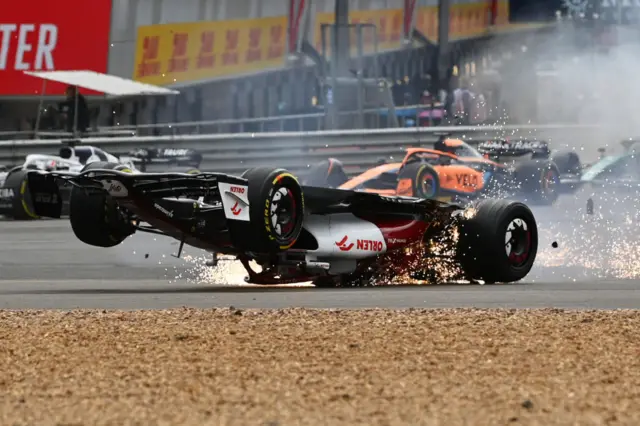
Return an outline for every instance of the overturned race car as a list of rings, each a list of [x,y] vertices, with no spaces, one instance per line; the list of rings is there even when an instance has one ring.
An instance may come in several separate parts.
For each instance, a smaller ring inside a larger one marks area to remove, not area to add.
[[[60,217],[59,181],[71,184],[70,223],[77,238],[89,245],[100,247],[114,247],[136,232],[148,232],[173,237],[181,242],[179,256],[185,244],[216,253],[236,256],[246,268],[248,284],[282,284],[312,281],[318,287],[329,287],[391,283],[406,279],[435,281],[466,280],[489,283],[519,281],[528,274],[536,257],[538,241],[537,227],[533,214],[524,204],[500,199],[482,200],[468,207],[412,197],[389,196],[344,190],[301,186],[296,178],[285,170],[262,167],[248,170],[240,177],[216,173],[129,173],[118,169],[118,164],[102,162],[88,164],[79,175],[62,172],[31,171],[28,177],[29,189],[34,196],[37,215]],[[254,271],[252,260],[262,268]]]

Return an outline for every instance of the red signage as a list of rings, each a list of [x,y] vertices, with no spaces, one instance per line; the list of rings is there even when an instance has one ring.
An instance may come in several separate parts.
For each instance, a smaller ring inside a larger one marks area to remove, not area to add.
[[[8,1],[3,4],[0,16],[0,96],[12,96],[39,95],[42,89],[42,80],[26,75],[22,71],[87,70],[106,73],[108,60],[111,8],[112,0],[65,0],[62,8],[59,2],[47,0],[30,0],[27,4],[17,1]],[[66,85],[47,82],[46,95],[63,95]]]

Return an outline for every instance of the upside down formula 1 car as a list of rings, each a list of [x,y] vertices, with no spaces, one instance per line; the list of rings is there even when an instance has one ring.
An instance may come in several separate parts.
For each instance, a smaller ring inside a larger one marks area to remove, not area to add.
[[[281,284],[310,281],[321,287],[390,282],[404,277],[431,281],[461,279],[491,283],[519,281],[528,274],[536,257],[538,241],[537,225],[532,212],[522,203],[498,199],[482,200],[468,207],[419,198],[380,195],[346,190],[301,186],[296,178],[285,170],[262,167],[248,170],[240,177],[216,173],[126,173],[117,163],[89,163],[79,175],[60,172],[31,171],[28,177],[29,189],[34,196],[36,212],[41,216],[60,217],[59,181],[72,185],[69,222],[77,238],[88,245],[113,248],[135,232],[148,232],[169,236],[181,242],[178,257],[186,244],[214,253],[236,256],[248,271],[247,282],[257,284]],[[261,267],[260,271],[253,270],[252,261]]]
[[[310,186],[329,187],[391,195],[411,196],[457,202],[468,202],[479,198],[492,197],[520,197],[533,205],[552,205],[557,198],[562,175],[554,161],[540,152],[538,145],[520,143],[506,150],[504,144],[489,143],[481,145],[482,153],[459,139],[445,138],[433,148],[408,148],[402,162],[381,164],[351,179],[345,173],[340,162],[335,159],[325,160],[301,175],[302,183]],[[498,162],[494,159],[506,157],[513,161]]]
[[[89,163],[99,161],[117,163],[122,165],[123,169],[137,172],[149,170],[171,171],[185,173],[199,173],[198,168],[202,159],[202,155],[190,149],[171,149],[167,148],[141,149],[130,152],[127,156],[117,157],[97,147],[86,145],[79,146],[73,143],[61,147],[58,155],[42,154],[32,154],[27,156],[23,165],[14,167],[3,174],[0,171],[0,215],[19,220],[39,219],[38,215],[34,212],[32,196],[29,192],[26,183],[26,177],[29,170],[62,171],[78,173]],[[63,204],[62,215],[68,215],[69,209],[69,187],[60,187],[60,193]]]

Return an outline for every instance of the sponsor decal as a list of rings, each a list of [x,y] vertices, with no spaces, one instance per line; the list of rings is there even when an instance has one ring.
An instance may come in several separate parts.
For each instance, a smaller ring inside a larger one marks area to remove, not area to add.
[[[464,186],[467,187],[477,187],[478,185],[478,177],[477,175],[465,174],[456,174],[456,178],[458,185]]]
[[[128,195],[128,191],[125,186],[121,182],[114,180],[110,180],[101,181],[104,188],[111,196],[118,197],[125,197]]]
[[[368,240],[358,239],[357,242],[357,249],[365,251],[380,252],[382,251],[383,247],[383,243],[380,241],[372,240]]]
[[[240,20],[164,24],[138,27],[137,44],[135,60],[134,80],[152,84],[162,85],[186,81],[196,81],[201,79],[261,71],[265,69],[282,66],[286,46],[287,16],[277,16],[264,18]]]
[[[231,209],[231,211],[234,216],[238,216],[242,211],[242,209],[239,205],[239,203],[237,200],[236,203],[234,205]]]
[[[166,215],[171,218],[173,218],[174,215],[173,212],[168,210],[156,203],[154,203],[154,207]]]
[[[336,246],[341,250],[339,251],[349,251],[353,248],[354,244],[352,243],[348,243],[348,236],[345,235],[341,241],[337,242],[335,242]]]
[[[112,0],[65,0],[63,8],[60,2],[53,2],[45,0],[32,0],[27,3],[12,1],[3,2],[0,26],[0,95],[36,95],[42,92],[42,81],[35,77],[24,74],[24,71],[89,70],[106,74],[109,48],[110,23]],[[46,87],[46,95],[63,95],[67,85],[61,83],[49,82]],[[83,93],[92,94],[98,93],[83,90]]]
[[[1,189],[0,190],[0,198],[12,198],[14,197],[14,193],[13,189],[3,188]]]
[[[225,218],[240,221],[250,222],[250,210],[249,201],[247,195],[248,190],[246,186],[224,182],[219,182],[218,187],[221,199],[220,200],[224,210]],[[265,220],[264,218],[265,227],[269,228],[269,220],[268,213],[270,210],[269,199],[265,200],[266,204],[264,208]]]
[[[407,242],[407,240],[406,239],[394,238],[389,238],[388,240],[390,244],[403,244]]]
[[[168,148],[163,150],[163,155],[166,156],[185,156],[189,155],[190,150],[186,149],[174,149]]]
[[[493,141],[489,142],[480,143],[479,148],[484,149],[509,150],[526,150],[545,149],[549,146],[546,142],[536,141],[518,141],[510,142],[506,141],[502,142],[498,141]]]
[[[383,249],[383,242],[375,240],[357,239],[355,243],[349,242],[347,234],[339,241],[335,242],[336,246],[342,251],[347,252],[352,250],[355,246],[357,250],[367,251],[374,252],[381,252]]]

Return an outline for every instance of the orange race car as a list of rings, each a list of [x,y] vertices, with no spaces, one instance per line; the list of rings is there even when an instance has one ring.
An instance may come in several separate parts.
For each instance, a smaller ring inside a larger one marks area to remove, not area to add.
[[[438,199],[443,201],[462,202],[484,197],[520,197],[531,204],[550,205],[557,199],[561,176],[557,166],[549,157],[546,142],[518,140],[511,151],[505,148],[508,141],[484,143],[485,149],[482,153],[460,139],[442,138],[433,148],[408,148],[402,162],[380,164],[351,179],[347,176],[340,161],[330,158],[312,167],[300,176],[304,185],[336,188],[377,193],[383,195],[398,195]],[[509,162],[498,162],[490,159],[495,152],[496,144],[500,145],[500,154],[510,158]]]

